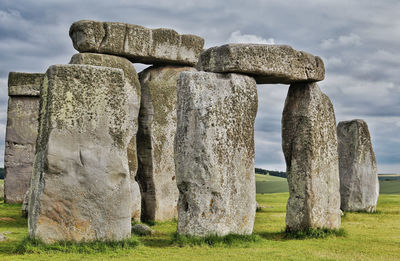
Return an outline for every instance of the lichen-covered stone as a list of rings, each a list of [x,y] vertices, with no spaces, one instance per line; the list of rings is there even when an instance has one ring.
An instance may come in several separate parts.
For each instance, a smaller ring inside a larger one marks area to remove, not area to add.
[[[372,145],[367,123],[362,120],[357,119],[350,121],[344,121],[339,123],[337,128],[338,140],[339,166],[341,203],[341,209],[345,211],[358,211],[375,212],[379,193],[379,185],[376,161]]]
[[[28,218],[28,214],[29,208],[28,210],[29,196],[29,190],[27,190],[25,194],[24,199],[22,203],[21,212],[21,216],[25,218]]]
[[[9,75],[9,95],[6,134],[4,167],[5,165],[5,187],[4,196],[6,203],[22,203],[30,182],[35,152],[35,146],[37,135],[39,107],[39,95],[40,85],[45,74],[31,73],[21,73],[11,72]]]
[[[8,96],[39,96],[40,92],[40,87],[43,80],[44,74],[42,73],[28,73],[14,72],[10,72],[8,80]]]
[[[181,35],[171,29],[150,29],[137,25],[113,22],[103,22],[86,20],[82,20],[72,24],[70,30],[70,36],[73,42],[74,48],[80,52],[90,52],[110,54],[126,57],[132,61],[137,62],[151,64],[166,64],[189,65],[195,65],[202,50],[205,41],[200,37],[193,35]]]
[[[340,208],[339,178],[337,145],[336,122],[332,104],[327,96],[323,94],[316,83],[298,83],[290,86],[285,103],[282,120],[282,145],[287,167],[287,178],[290,196],[287,204],[286,225],[288,230],[296,231],[311,228],[327,228],[332,229],[339,228],[341,223]]]
[[[130,61],[125,58],[111,55],[88,53],[80,53],[74,55],[71,59],[70,64],[83,64],[123,69],[126,82],[131,86],[134,93],[133,97],[135,98],[134,105],[130,113],[136,117],[132,131],[135,133],[128,146],[128,155],[131,183],[132,209],[132,218],[137,221],[140,221],[141,205],[141,200],[139,187],[135,179],[137,172],[137,154],[136,135],[138,128],[138,120],[140,105],[140,94],[141,90],[137,72]]]
[[[174,139],[176,131],[177,83],[179,74],[184,71],[195,71],[195,69],[190,67],[174,66],[153,66],[140,73],[140,79],[142,91],[141,110],[140,108],[138,139],[138,154],[139,166],[137,178],[141,187],[142,199],[142,216],[144,220],[166,221],[177,217],[177,204],[179,193],[177,188],[175,176],[174,153]]]
[[[50,243],[62,240],[82,241],[105,240],[120,240],[131,237],[131,212],[130,177],[127,153],[127,147],[132,137],[136,116],[131,114],[136,105],[136,94],[130,85],[126,83],[122,69],[85,65],[54,65],[49,68],[44,79],[41,92],[39,131],[36,147],[35,161],[30,190],[28,217],[29,236]]]
[[[200,70],[221,73],[241,73],[253,76],[258,84],[281,83],[286,84],[309,81],[313,82],[323,80],[325,71],[323,62],[321,58],[302,51],[297,51],[289,46],[283,45],[247,44],[229,44],[216,47],[213,47],[202,52],[196,69]]]
[[[257,110],[257,95],[256,84],[253,78],[237,74],[221,74],[202,72],[181,72],[178,84],[178,121],[175,143],[175,160],[177,184],[179,189],[178,214],[178,233],[192,235],[204,236],[209,234],[226,235],[231,233],[238,234],[252,234],[256,207],[255,192],[254,151],[254,122]]]

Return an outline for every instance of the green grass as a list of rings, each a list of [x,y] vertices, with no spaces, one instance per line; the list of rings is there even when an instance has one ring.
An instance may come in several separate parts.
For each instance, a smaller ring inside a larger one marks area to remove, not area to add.
[[[268,175],[256,174],[256,192],[260,194],[267,193],[277,193],[288,192],[288,187],[287,180],[284,178],[273,176]]]
[[[11,205],[0,202],[0,233],[8,230],[12,234],[7,234],[8,240],[0,243],[0,260],[166,260],[289,260],[400,260],[400,195],[380,195],[377,214],[359,213],[347,213],[342,219],[343,234],[339,231],[329,235],[330,231],[319,237],[320,231],[311,231],[300,240],[285,234],[285,212],[288,193],[276,193],[272,194],[257,194],[257,201],[262,208],[256,215],[253,235],[248,238],[231,235],[225,238],[217,237],[198,242],[194,238],[181,237],[177,238],[176,231],[176,221],[156,223],[151,227],[156,231],[155,235],[132,238],[138,241],[139,245],[124,246],[100,245],[97,252],[96,247],[80,249],[75,245],[63,249],[62,245],[55,247],[60,249],[48,249],[30,242],[26,242],[27,230],[26,220],[20,217],[20,205]],[[23,254],[17,253],[17,248],[22,245],[30,249]]]
[[[284,178],[260,174],[256,174],[256,191],[258,194],[275,193],[279,193],[288,192],[288,187],[287,180]],[[400,194],[400,179],[395,175],[387,175],[391,177],[391,180],[379,180],[380,186],[380,194]],[[392,178],[396,177],[396,179]]]

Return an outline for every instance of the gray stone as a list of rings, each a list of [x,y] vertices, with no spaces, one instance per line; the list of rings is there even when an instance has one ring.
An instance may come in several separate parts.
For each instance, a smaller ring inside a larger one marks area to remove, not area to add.
[[[298,83],[290,86],[285,103],[282,120],[282,145],[287,167],[287,178],[290,196],[287,204],[286,225],[287,229],[293,231],[304,230],[310,228],[325,228],[334,229],[339,228],[341,223],[337,143],[336,124],[334,110],[331,102],[327,96],[323,94],[316,83]]]
[[[135,133],[128,146],[128,155],[131,183],[132,211],[132,219],[140,222],[141,202],[139,187],[135,179],[137,172],[137,154],[136,135],[138,128],[138,114],[139,116],[141,89],[137,73],[131,62],[125,58],[111,55],[88,53],[80,53],[74,55],[71,59],[70,64],[83,64],[123,69],[126,82],[130,85],[134,93],[134,106],[130,112],[130,113],[136,117],[132,131]]]
[[[132,137],[136,118],[131,112],[135,111],[136,99],[134,90],[125,80],[123,70],[114,68],[84,65],[54,65],[48,69],[42,85],[39,128],[34,167],[30,189],[28,225],[29,236],[47,243],[63,240],[80,242],[98,240],[120,240],[131,237],[131,213],[130,176],[128,163],[127,148]]]
[[[177,131],[175,141],[175,160],[177,184],[179,189],[178,214],[178,233],[182,234],[204,236],[210,234],[215,234],[221,236],[232,233],[237,234],[252,234],[256,208],[255,191],[254,150],[254,122],[257,110],[257,93],[256,84],[253,78],[237,74],[219,74],[203,72],[181,72],[178,84],[178,112]]]
[[[73,42],[74,48],[80,52],[90,52],[110,54],[126,57],[133,62],[152,64],[166,64],[195,65],[202,50],[205,41],[200,37],[192,35],[181,35],[171,29],[150,29],[137,25],[113,22],[103,22],[87,20],[82,20],[72,24],[70,30],[70,36]]]
[[[155,231],[148,226],[144,224],[137,224],[132,226],[132,233],[133,233],[140,236],[146,236],[154,234]]]
[[[0,183],[0,199],[3,199],[4,195],[4,184],[2,183]]]
[[[6,203],[22,203],[26,192],[29,187],[35,151],[35,146],[37,135],[39,104],[39,95],[40,85],[45,74],[29,73],[19,73],[11,72],[9,75],[9,96],[7,118],[4,165],[5,169],[5,190],[4,194]]]
[[[179,74],[184,71],[195,71],[195,69],[190,67],[174,66],[160,66],[158,67],[151,67],[140,73],[140,80],[142,91],[142,96],[139,120],[138,143],[138,154],[139,166],[137,178],[141,187],[142,199],[142,216],[143,220],[167,221],[177,217],[177,204],[179,193],[177,188],[175,176],[174,153],[174,139],[176,131],[177,83]]]
[[[356,120],[340,122],[337,127],[338,139],[339,167],[340,181],[341,209],[345,211],[358,211],[375,212],[379,193],[379,185],[376,161],[367,124],[365,121],[357,119]]]
[[[29,190],[27,190],[25,194],[21,209],[21,216],[25,218],[28,218],[28,211],[29,207],[28,209],[29,197]]]
[[[229,44],[216,47],[213,47],[202,52],[196,69],[200,70],[221,73],[241,73],[253,76],[258,84],[281,83],[288,84],[297,82],[312,81],[319,81],[324,79],[325,70],[323,62],[321,58],[302,51],[297,51],[289,46],[283,45],[247,44]]]

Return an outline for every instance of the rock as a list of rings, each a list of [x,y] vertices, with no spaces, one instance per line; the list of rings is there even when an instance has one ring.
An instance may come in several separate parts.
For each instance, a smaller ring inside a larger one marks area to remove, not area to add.
[[[70,64],[83,64],[123,69],[126,82],[130,85],[134,93],[133,97],[134,99],[134,105],[130,113],[135,116],[135,122],[132,130],[135,134],[132,138],[128,146],[128,156],[130,173],[131,183],[131,196],[133,205],[131,206],[132,212],[132,219],[140,222],[141,204],[141,198],[138,184],[135,179],[137,172],[137,154],[136,135],[138,128],[138,119],[140,104],[141,88],[137,73],[131,62],[125,58],[111,55],[88,53],[80,53],[74,55],[71,59]]]
[[[195,65],[202,50],[205,41],[200,37],[192,35],[181,35],[171,29],[150,29],[137,25],[113,22],[103,22],[86,20],[82,20],[72,24],[69,33],[75,49],[81,52],[90,52],[110,54],[125,57],[129,59],[133,62],[151,64],[166,64],[189,65]]]
[[[35,146],[37,135],[39,104],[39,95],[40,85],[45,74],[33,73],[24,73],[10,72],[8,85],[9,89],[9,95],[6,132],[5,153],[4,163],[5,171],[5,203],[22,203],[26,192],[28,189],[31,176],[33,163],[35,152]]]
[[[220,74],[201,72],[181,72],[178,84],[178,112],[177,131],[175,141],[175,160],[177,184],[179,189],[178,214],[178,233],[182,234],[202,236],[213,234],[223,236],[231,233],[236,234],[252,234],[256,208],[255,191],[254,150],[254,122],[257,110],[257,93],[256,84],[253,78],[237,74]]]
[[[323,94],[316,83],[298,83],[290,86],[285,103],[282,120],[282,145],[287,167],[287,178],[290,196],[287,204],[286,225],[287,230],[292,231],[304,230],[310,228],[324,228],[335,229],[340,227],[341,220],[340,209],[339,179],[337,145],[336,122],[333,106],[327,96]]]
[[[0,200],[3,199],[4,195],[4,187],[3,183],[0,183]]]
[[[339,166],[340,182],[341,209],[345,211],[358,211],[375,212],[379,193],[379,185],[376,161],[367,124],[364,120],[356,120],[340,122],[337,127],[338,139]]]
[[[25,194],[21,209],[21,216],[25,218],[28,218],[28,211],[29,207],[28,209],[29,197],[29,190],[27,190]]]
[[[78,242],[100,240],[121,240],[131,237],[131,212],[130,177],[127,153],[128,144],[134,135],[135,115],[131,113],[136,107],[136,94],[133,89],[125,80],[123,70],[114,68],[84,65],[54,65],[48,69],[42,86],[40,112],[39,130],[34,167],[30,190],[28,224],[29,236],[50,243],[61,240]]]
[[[154,234],[155,231],[148,226],[144,224],[137,224],[132,226],[132,233],[141,236],[146,236]]]
[[[216,47],[213,47],[202,52],[196,69],[200,70],[221,73],[241,73],[253,76],[258,84],[280,83],[287,84],[298,82],[310,81],[310,82],[323,80],[325,72],[323,61],[320,57],[312,55],[302,51],[297,51],[289,46],[283,45],[247,44],[229,44]]]
[[[177,203],[179,194],[176,183],[174,157],[174,139],[176,131],[177,82],[180,72],[187,71],[195,71],[195,69],[190,67],[166,66],[153,67],[153,66],[140,73],[140,78],[142,93],[141,107],[139,117],[138,146],[138,154],[139,166],[137,179],[141,187],[142,199],[142,216],[143,220],[163,221],[170,220],[177,217]]]

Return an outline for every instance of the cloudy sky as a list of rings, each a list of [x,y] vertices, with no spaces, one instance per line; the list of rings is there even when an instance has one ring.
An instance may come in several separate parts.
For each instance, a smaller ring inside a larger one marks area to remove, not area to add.
[[[164,27],[174,29],[180,33],[196,34],[204,38],[206,48],[227,43],[244,42],[274,44],[287,44],[298,50],[303,50],[322,57],[325,63],[326,71],[325,81],[320,82],[321,89],[331,98],[335,109],[337,122],[358,118],[364,119],[369,126],[380,173],[400,173],[400,0],[357,0],[310,0],[296,1],[268,0],[228,1],[206,0],[172,0],[164,1],[142,0],[85,1],[79,0],[34,0],[30,1],[0,0],[0,165],[3,165],[4,142],[7,108],[7,80],[9,71],[32,72],[44,72],[50,64],[66,64],[75,52],[68,34],[69,27],[73,21],[84,19],[124,22],[154,28]],[[288,85],[259,85],[259,108],[256,123],[256,166],[276,170],[286,170],[281,147],[281,116]],[[138,71],[144,69],[142,65],[134,64]]]

